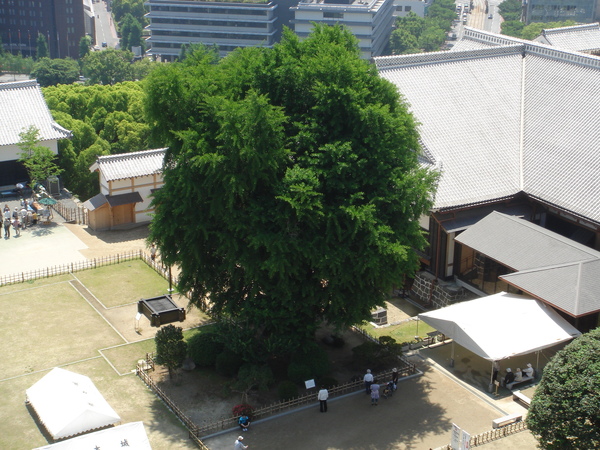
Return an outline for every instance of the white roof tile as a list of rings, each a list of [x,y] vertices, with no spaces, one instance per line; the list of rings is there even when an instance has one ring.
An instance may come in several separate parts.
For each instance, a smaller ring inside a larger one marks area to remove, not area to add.
[[[600,80],[600,58],[570,51],[564,51],[542,44],[468,29],[467,38],[503,46],[469,50],[374,58],[380,75],[394,83],[405,98],[420,125],[421,138],[431,157],[443,169],[433,208],[441,209],[494,200],[523,191],[542,200],[600,223]]]
[[[90,171],[100,170],[107,181],[112,181],[122,179],[144,176],[162,172],[164,158],[166,148],[157,149],[135,152],[103,156],[98,157],[97,162],[90,167]]]
[[[35,80],[15,82],[0,83],[0,145],[10,145],[20,142],[19,134],[34,125],[39,131],[41,141],[57,139],[69,138],[71,133],[54,122],[39,85]]]
[[[575,51],[588,52],[595,51],[600,49],[600,26],[597,22],[592,24],[583,24],[567,27],[543,30],[542,33],[536,40],[556,47]]]

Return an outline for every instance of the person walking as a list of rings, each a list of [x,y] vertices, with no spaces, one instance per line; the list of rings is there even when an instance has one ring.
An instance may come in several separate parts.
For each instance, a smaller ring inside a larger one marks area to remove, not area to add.
[[[13,220],[12,224],[14,228],[15,232],[15,237],[19,237],[20,235],[21,224],[17,217],[16,219]]]
[[[327,412],[327,408],[328,390],[323,386],[321,386],[321,388],[318,393],[318,399],[320,403],[320,412]]]
[[[4,221],[4,238],[6,239],[10,238],[10,234],[11,220],[10,218],[5,218]]]
[[[238,436],[238,437],[235,442],[234,446],[234,450],[243,450],[248,448],[248,446],[243,444],[243,436]]]
[[[378,405],[380,385],[377,382],[377,380],[373,380],[373,382],[370,386],[371,394],[371,405],[377,406]]]
[[[371,384],[373,383],[373,379],[374,379],[370,369],[368,369],[363,379],[364,380],[366,393],[367,395],[371,393],[370,388]]]

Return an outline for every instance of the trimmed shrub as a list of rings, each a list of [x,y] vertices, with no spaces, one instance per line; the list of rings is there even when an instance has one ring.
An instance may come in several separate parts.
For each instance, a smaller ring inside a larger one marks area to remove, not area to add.
[[[329,389],[335,386],[339,385],[339,381],[332,377],[326,376],[327,377],[320,378],[318,383],[316,384],[319,386],[323,386],[327,389]]]
[[[382,345],[369,341],[352,348],[353,354],[353,363],[355,367],[363,370],[367,367],[374,371],[379,371],[387,367],[393,367],[397,362],[397,356],[392,350],[399,346],[399,344],[393,344],[393,347]]]
[[[215,367],[216,372],[224,376],[228,377],[232,377],[236,375],[242,364],[242,359],[237,355],[227,350],[225,350],[217,356],[216,360]]]
[[[286,401],[298,397],[298,387],[293,381],[287,380],[280,383],[278,387],[278,396],[281,401]]]
[[[321,377],[329,372],[330,366],[328,356],[324,349],[314,342],[313,342],[306,345],[301,352],[296,353],[292,358],[292,363],[298,363],[307,366],[309,370],[308,377],[301,380],[302,382],[308,379]],[[296,381],[295,379],[290,376],[290,379]]]
[[[304,383],[306,380],[314,378],[309,367],[305,364],[297,362],[291,362],[288,367],[287,373],[290,380],[296,383]]]
[[[232,415],[235,417],[239,417],[243,415],[248,416],[251,420],[253,417],[254,408],[251,405],[247,404],[243,403],[245,404],[239,404],[233,407],[232,410]]]
[[[215,333],[199,333],[194,335],[187,341],[188,349],[188,355],[198,367],[215,367],[217,357],[223,350],[224,346],[217,341],[218,337]]]

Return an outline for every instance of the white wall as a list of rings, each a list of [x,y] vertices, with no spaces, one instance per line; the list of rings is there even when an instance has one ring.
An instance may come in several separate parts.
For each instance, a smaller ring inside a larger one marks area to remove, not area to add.
[[[12,145],[0,146],[0,162],[16,160],[20,158],[22,150],[18,145],[14,144]],[[39,144],[48,148],[56,155],[58,154],[58,149],[57,140],[51,140],[39,142]]]

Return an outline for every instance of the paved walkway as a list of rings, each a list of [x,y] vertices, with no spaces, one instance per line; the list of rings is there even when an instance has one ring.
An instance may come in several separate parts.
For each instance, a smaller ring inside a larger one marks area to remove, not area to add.
[[[450,375],[443,368],[417,355],[412,358],[425,375],[401,382],[395,395],[389,400],[381,399],[378,406],[371,407],[369,397],[362,392],[329,401],[328,413],[321,414],[317,404],[300,411],[271,418],[252,424],[250,431],[244,433],[244,442],[250,449],[325,450],[349,449],[354,450],[430,449],[449,444],[451,428],[453,423],[474,435],[491,429],[492,420],[514,411],[527,412],[524,408],[507,398],[496,401],[488,399]],[[536,442],[530,432],[525,431],[487,445],[483,449],[503,448],[536,449]],[[218,436],[205,439],[205,444],[212,450],[233,448],[233,444],[241,430],[235,429]]]

